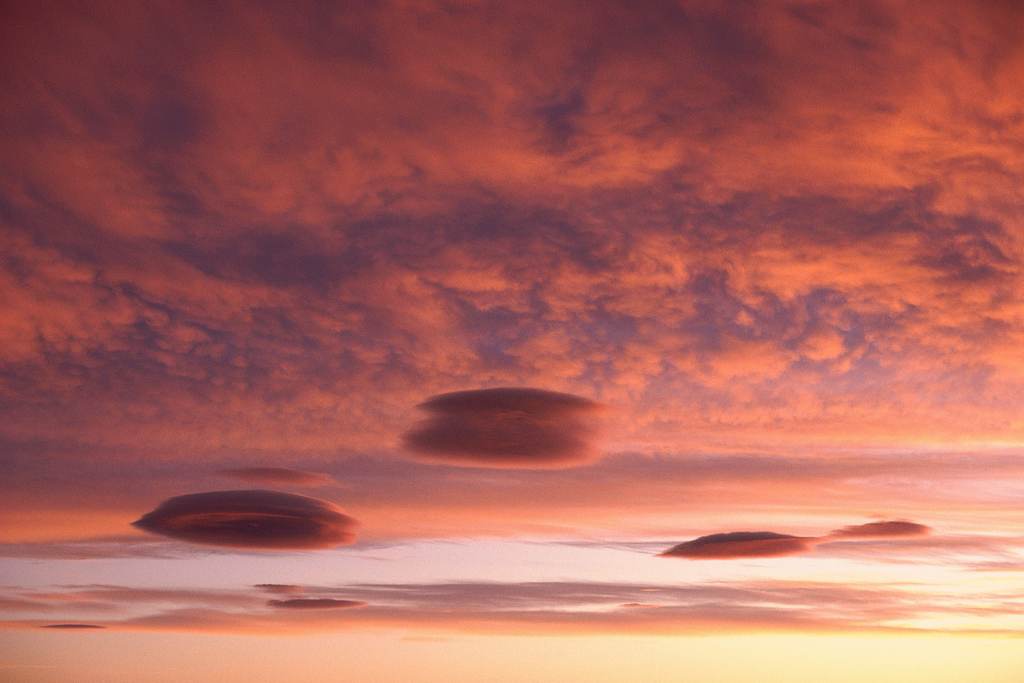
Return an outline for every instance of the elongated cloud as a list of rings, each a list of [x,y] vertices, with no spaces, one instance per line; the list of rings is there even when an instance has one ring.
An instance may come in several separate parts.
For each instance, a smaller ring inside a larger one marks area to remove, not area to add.
[[[295,599],[272,600],[268,601],[267,605],[275,608],[286,609],[335,609],[361,607],[366,605],[367,603],[359,601],[340,599],[326,598],[293,598]]]
[[[733,532],[712,534],[676,545],[660,554],[666,557],[681,557],[695,559],[725,559],[759,557],[771,557],[800,554],[809,550],[813,545],[813,539],[771,532],[761,531],[757,532]]]
[[[862,539],[895,538],[930,534],[931,528],[917,523],[901,520],[890,520],[843,527],[823,536],[803,537],[764,531],[750,532],[732,532],[711,534],[678,544],[661,553],[665,557],[679,557],[693,559],[732,559],[762,557],[772,557],[802,554],[811,550],[817,545],[836,539]]]
[[[495,388],[442,394],[431,398],[418,406],[432,416],[404,435],[405,447],[423,459],[453,464],[483,467],[556,468],[579,464],[595,457],[592,417],[600,407],[597,403],[578,396],[532,388]]]
[[[983,618],[994,615],[1012,618],[1021,613],[1014,594],[986,589],[919,595],[902,583],[858,586],[843,582],[803,582],[767,580],[663,585],[580,581],[542,582],[472,582],[369,584],[310,587],[320,598],[234,604],[244,593],[228,590],[197,591],[178,604],[165,598],[176,591],[140,590],[136,599],[132,589],[113,587],[133,609],[142,608],[140,614],[89,623],[115,630],[156,630],[266,633],[389,628],[518,633],[677,633],[782,630],[900,630],[920,616],[939,614]],[[0,622],[0,626],[36,628],[50,623],[32,619]],[[70,623],[55,628],[77,628]],[[336,593],[346,598],[325,597]]]
[[[171,498],[132,524],[149,532],[195,543],[220,546],[261,549],[310,549],[331,547],[354,542],[356,521],[344,514],[329,502],[297,495],[265,490],[242,490],[238,491],[220,491],[185,495]]]
[[[256,584],[254,587],[266,592],[276,594],[300,594],[304,592],[304,586],[293,584],[282,584],[268,583],[266,584]]]
[[[901,520],[892,520],[867,523],[858,525],[847,526],[833,531],[828,535],[837,538],[886,538],[916,536],[922,536],[930,533],[930,527],[913,522]]]
[[[85,623],[60,623],[56,624],[46,624],[41,628],[64,630],[96,630],[106,628],[102,625]]]

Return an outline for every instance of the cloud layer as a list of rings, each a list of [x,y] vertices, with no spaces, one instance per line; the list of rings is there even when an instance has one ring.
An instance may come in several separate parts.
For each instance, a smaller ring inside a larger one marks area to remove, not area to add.
[[[232,547],[266,549],[307,549],[332,547],[354,542],[356,521],[328,502],[297,495],[263,490],[241,490],[190,494],[171,498],[133,523],[136,527],[149,532],[195,543]]]

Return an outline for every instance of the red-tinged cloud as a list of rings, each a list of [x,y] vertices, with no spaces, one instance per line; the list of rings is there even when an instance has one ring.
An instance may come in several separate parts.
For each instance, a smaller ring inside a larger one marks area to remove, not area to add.
[[[351,608],[366,606],[367,603],[361,601],[327,598],[293,598],[295,599],[273,600],[267,602],[268,606],[281,609],[311,610]]]
[[[422,459],[450,464],[480,467],[534,468],[556,468],[580,464],[596,457],[597,453],[592,440],[594,430],[593,417],[601,405],[582,397],[532,388],[495,388],[442,394],[431,398],[418,406],[431,415],[428,419],[405,434],[403,440],[407,449]]]
[[[905,585],[879,584],[862,587],[841,583],[768,580],[657,585],[604,582],[473,582],[370,584],[310,587],[319,595],[347,595],[344,599],[321,598],[299,601],[307,604],[275,604],[225,605],[242,595],[236,591],[199,591],[194,597],[208,596],[207,604],[190,599],[177,605],[145,590],[130,604],[143,613],[94,623],[111,629],[270,633],[391,628],[462,631],[476,633],[635,633],[639,631],[678,633],[793,630],[808,631],[839,630],[846,631],[898,629],[913,619],[938,614],[980,619],[993,616],[1016,617],[1021,610],[1001,592],[983,589],[919,595]],[[0,627],[36,627],[49,623],[30,619],[0,623]],[[126,600],[132,590],[121,588]]]
[[[136,527],[149,532],[199,544],[256,549],[315,549],[347,544],[354,541],[356,521],[343,513],[329,502],[297,495],[265,490],[243,490],[239,491],[220,491],[184,495],[169,499],[132,524]]]
[[[232,468],[221,470],[222,474],[241,480],[261,484],[289,484],[299,486],[321,486],[329,484],[334,481],[333,477],[325,473],[304,471],[281,467],[247,467],[245,468]]]
[[[293,584],[282,584],[268,583],[266,584],[257,584],[253,587],[266,592],[276,594],[300,594],[304,592],[304,586]]]
[[[863,538],[867,539],[882,538],[893,538],[923,536],[931,533],[931,528],[927,526],[913,522],[902,520],[894,520],[890,521],[881,521],[843,527],[833,531],[828,536],[835,538]]]
[[[665,557],[678,557],[692,559],[731,559],[786,556],[804,553],[813,548],[813,539],[770,532],[761,531],[757,532],[733,532],[712,534],[678,544],[660,554]]]
[[[101,625],[85,623],[59,623],[57,624],[47,624],[42,626],[42,628],[52,629],[73,630],[93,630],[106,628],[105,626]]]
[[[906,520],[891,520],[847,526],[823,536],[809,536],[803,537],[764,531],[752,532],[732,532],[711,534],[678,544],[661,553],[665,557],[679,557],[691,559],[736,559],[754,557],[773,557],[803,554],[810,551],[817,545],[841,539],[879,539],[921,536],[930,533],[930,527]]]

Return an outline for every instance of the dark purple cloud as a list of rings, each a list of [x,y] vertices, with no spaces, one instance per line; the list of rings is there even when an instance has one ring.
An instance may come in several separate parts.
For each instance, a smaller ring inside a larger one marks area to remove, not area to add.
[[[680,557],[694,559],[727,559],[753,557],[771,557],[800,554],[813,548],[814,539],[764,531],[755,532],[733,532],[712,534],[679,544],[660,554],[665,557]]]
[[[356,521],[343,513],[329,502],[297,495],[265,490],[214,491],[170,498],[132,524],[149,532],[195,543],[230,547],[276,549],[300,549],[325,548],[354,542]]]
[[[300,486],[320,486],[328,484],[334,481],[333,477],[325,473],[304,471],[280,467],[247,467],[243,468],[232,468],[220,470],[220,473],[234,478],[255,483],[270,484],[290,484]]]
[[[104,629],[105,626],[95,624],[83,623],[59,623],[57,624],[49,624],[42,626],[42,628],[51,629],[82,630],[87,630]]]
[[[268,606],[284,609],[332,609],[362,607],[368,604],[361,601],[327,598],[293,598],[295,599],[271,600],[267,602]]]
[[[928,535],[932,529],[927,526],[913,522],[902,520],[888,520],[848,526],[832,531],[829,536],[841,538],[880,538],[918,536]]]
[[[403,436],[406,448],[423,459],[459,465],[490,467],[547,468],[568,466],[587,461],[597,455],[592,441],[593,431],[592,417],[601,405],[582,397],[532,388],[495,388],[446,393],[432,397],[418,406],[431,416]]]

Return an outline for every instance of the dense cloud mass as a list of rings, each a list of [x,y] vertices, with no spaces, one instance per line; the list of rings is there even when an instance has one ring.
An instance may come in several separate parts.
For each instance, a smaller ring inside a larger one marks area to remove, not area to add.
[[[409,450],[425,459],[454,464],[489,467],[562,467],[586,461],[596,455],[592,441],[593,415],[599,408],[598,404],[577,396],[530,388],[496,388],[483,390],[452,392],[433,397],[418,406],[432,416],[405,434],[404,443]]]
[[[667,557],[680,557],[694,559],[723,559],[757,557],[774,557],[804,553],[812,547],[813,539],[762,531],[760,532],[733,532],[712,534],[679,544],[665,551],[661,555]]]
[[[324,548],[351,543],[355,538],[355,520],[341,512],[331,503],[298,495],[262,490],[241,490],[190,494],[171,498],[132,524],[149,532],[195,543],[233,547],[265,549],[283,549]]]

